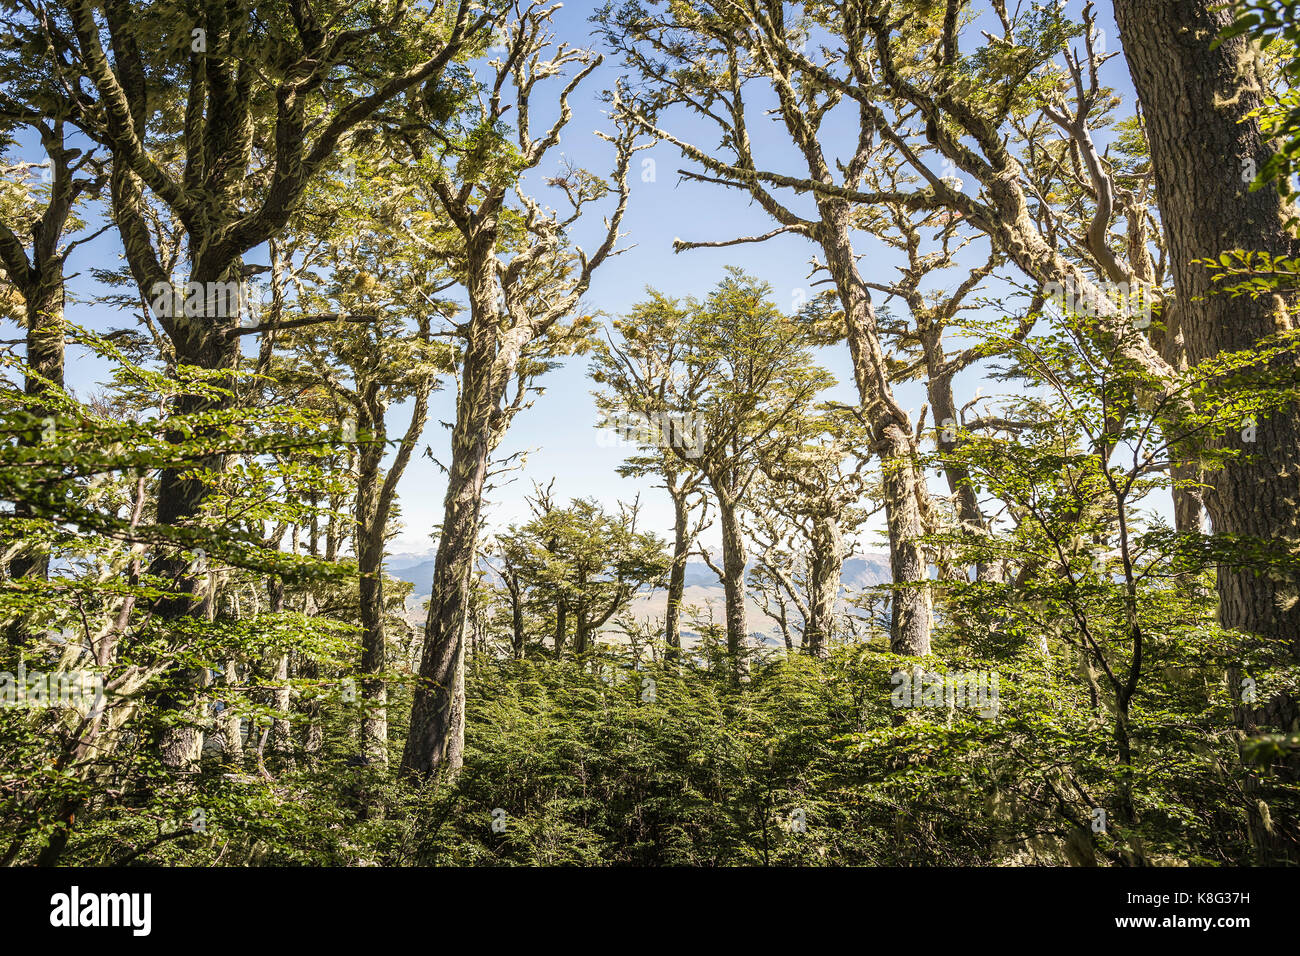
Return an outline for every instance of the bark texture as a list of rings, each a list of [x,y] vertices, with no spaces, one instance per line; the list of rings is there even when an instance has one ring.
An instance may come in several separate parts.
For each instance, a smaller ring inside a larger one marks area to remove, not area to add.
[[[829,652],[829,644],[835,633],[835,609],[841,583],[845,549],[838,519],[833,515],[824,515],[814,518],[812,534],[812,548],[808,561],[807,586],[808,611],[803,636],[803,650],[812,656],[825,658]]]
[[[859,272],[849,232],[851,204],[844,200],[824,198],[819,200],[822,219],[814,231],[821,244],[844,311],[848,340],[856,382],[865,418],[871,428],[873,448],[880,460],[884,481],[884,504],[889,536],[891,574],[894,587],[891,604],[891,649],[898,654],[928,655],[932,622],[931,602],[928,586],[928,562],[920,541],[925,532],[920,496],[925,494],[916,466],[916,449],[908,416],[895,402],[889,380],[870,291]]]
[[[727,651],[734,665],[738,668],[740,655],[745,646],[748,634],[745,575],[747,556],[743,533],[737,507],[725,495],[719,494],[719,509],[722,540],[722,582],[724,587]]]
[[[467,283],[471,314],[455,422],[442,527],[437,550],[418,686],[412,710],[411,724],[401,765],[404,773],[423,777],[442,767],[454,771],[462,765],[464,740],[464,630],[478,537],[483,494],[493,442],[493,422],[519,353],[509,342],[502,343],[498,327],[495,218],[470,239],[469,261],[474,264]]]
[[[1263,166],[1272,149],[1249,114],[1263,104],[1263,91],[1249,45],[1240,37],[1215,47],[1213,42],[1232,17],[1211,0],[1169,0],[1163,3],[1115,0],[1114,7],[1126,56],[1145,117],[1188,361],[1194,364],[1224,351],[1248,350],[1263,337],[1292,328],[1288,312],[1279,298],[1230,297],[1216,288],[1209,270],[1196,262],[1235,249],[1293,256],[1296,243],[1283,224],[1291,211],[1275,188],[1250,191],[1248,170]],[[1229,431],[1226,441],[1245,455],[1206,474],[1205,506],[1214,533],[1246,537],[1294,553],[1300,539],[1300,421],[1294,407],[1258,422],[1252,443],[1240,432]],[[1289,642],[1294,659],[1300,660],[1300,590],[1293,560],[1287,569],[1260,574],[1251,569],[1220,567],[1218,576],[1219,614],[1224,626]],[[1251,824],[1259,853],[1270,862],[1300,862],[1298,822],[1284,815],[1280,801],[1272,814],[1259,811]],[[1300,709],[1291,695],[1281,695],[1256,708],[1241,706],[1238,720],[1246,731],[1267,723],[1293,730],[1300,719]],[[1286,772],[1294,780],[1296,766]]]

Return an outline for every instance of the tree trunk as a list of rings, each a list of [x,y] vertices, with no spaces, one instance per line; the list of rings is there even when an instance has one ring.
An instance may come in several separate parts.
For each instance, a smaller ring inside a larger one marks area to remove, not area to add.
[[[1171,261],[1188,362],[1194,365],[1225,350],[1249,350],[1263,337],[1292,328],[1281,298],[1231,297],[1215,286],[1209,270],[1196,262],[1235,249],[1292,256],[1295,245],[1284,223],[1292,210],[1274,187],[1249,191],[1250,170],[1262,167],[1273,149],[1250,114],[1263,104],[1262,90],[1248,43],[1239,37],[1214,48],[1213,42],[1233,16],[1211,0],[1171,0],[1158,4],[1132,0],[1115,0],[1114,7],[1124,49],[1145,117],[1158,196]],[[1287,409],[1257,423],[1252,443],[1239,431],[1229,431],[1225,443],[1244,455],[1206,474],[1205,504],[1214,534],[1239,535],[1293,551],[1300,538],[1300,427],[1296,409]],[[1289,642],[1293,658],[1300,661],[1300,603],[1295,600],[1298,587],[1293,556],[1289,569],[1256,575],[1251,570],[1219,567],[1219,619],[1227,627]],[[1252,821],[1253,835],[1264,859],[1271,863],[1300,862],[1297,820],[1276,801],[1270,827],[1260,817]],[[1284,693],[1256,709],[1239,707],[1238,722],[1248,731],[1263,723],[1294,729],[1300,716],[1296,698]],[[1291,766],[1284,775],[1290,780],[1300,779],[1300,768]]]
[[[1203,533],[1204,529],[1202,494],[1200,490],[1181,484],[1174,487],[1172,493],[1174,505],[1174,529],[1181,533]],[[1176,482],[1205,482],[1205,477],[1201,468],[1194,464],[1173,464],[1170,469],[1171,478]]]
[[[960,447],[960,436],[952,433],[960,427],[952,385],[951,375],[938,375],[928,381],[927,390],[938,435],[937,444],[942,457],[942,464],[948,487],[955,501],[957,515],[963,536],[979,539],[987,535],[988,523],[983,513],[968,469],[952,456]],[[981,560],[976,562],[976,577],[978,581],[998,582],[1002,578],[1000,566],[995,562]]]
[[[360,449],[356,508],[357,522],[356,545],[359,581],[360,619],[362,630],[362,653],[360,667],[360,687],[363,712],[361,730],[361,755],[370,765],[387,766],[387,687],[382,675],[386,665],[386,639],[384,621],[384,582],[383,578],[384,528],[379,515],[379,469],[385,446],[382,433],[374,420],[362,424],[369,433]]]
[[[1211,43],[1232,17],[1209,0],[1175,0],[1155,6],[1135,0],[1116,0],[1115,10],[1136,90],[1144,108],[1162,217],[1166,231],[1189,362],[1195,364],[1226,350],[1250,350],[1260,338],[1290,328],[1290,320],[1279,298],[1232,297],[1215,288],[1207,268],[1194,262],[1236,249],[1291,255],[1293,242],[1283,223],[1289,211],[1275,188],[1251,192],[1242,172],[1249,162],[1262,166],[1271,150],[1249,112],[1263,105],[1246,42],[1238,38],[1212,50]],[[1254,443],[1244,443],[1240,431],[1229,432],[1228,443],[1248,455],[1208,474],[1206,504],[1214,532],[1245,535],[1269,541],[1282,537],[1298,540],[1296,502],[1300,500],[1300,432],[1295,413],[1284,412],[1258,423]],[[1218,578],[1223,624],[1268,637],[1286,638],[1300,651],[1300,603],[1279,606],[1286,584],[1272,576],[1224,569]]]
[[[881,458],[884,495],[890,544],[891,576],[894,588],[891,594],[891,652],[902,655],[923,656],[930,652],[931,609],[928,587],[928,563],[919,542],[924,532],[924,524],[917,495],[917,478],[910,435],[896,425],[890,425],[885,432]]]
[[[199,769],[202,758],[206,729],[211,723],[202,691],[211,684],[212,675],[206,667],[173,667],[167,672],[171,684],[157,699],[160,713],[167,713],[172,723],[161,727],[157,739],[160,759],[165,767],[183,773],[194,773]],[[216,576],[209,572],[187,576],[193,583],[195,602],[192,615],[211,623],[214,619],[217,585]]]
[[[575,638],[574,645],[575,655],[581,658],[588,652],[591,624],[587,608],[584,601],[580,600],[575,610]]]
[[[239,356],[238,337],[226,334],[238,315],[213,314],[178,319],[173,337],[176,366],[195,366],[206,371],[231,371],[237,366]],[[156,600],[152,611],[163,620],[176,620],[196,613],[208,575],[193,573],[191,555],[167,549],[153,561],[149,572],[167,580],[174,594]],[[157,523],[170,527],[187,525],[199,515],[210,490],[201,478],[187,476],[180,469],[166,468],[161,471],[157,494]],[[161,729],[158,744],[163,764],[173,769],[193,769],[202,751],[203,732],[191,715]],[[186,709],[207,676],[195,670],[186,675],[173,675],[175,690],[158,701],[163,710]],[[195,415],[229,406],[230,398],[213,399],[195,395],[183,395],[175,402],[177,415]],[[198,458],[197,469],[223,472],[227,456],[222,450]],[[233,261],[225,272],[210,281],[238,274]],[[211,284],[196,273],[194,281],[206,290]],[[212,384],[230,386],[229,379],[214,378]],[[182,436],[171,434],[169,440],[180,440]]]
[[[562,656],[563,648],[567,634],[567,603],[562,599],[557,601],[553,640],[556,657]]]
[[[504,577],[509,595],[511,606],[512,634],[512,650],[515,660],[522,660],[525,655],[526,639],[523,600],[520,583],[517,575],[511,568],[507,567]]]
[[[223,740],[223,755],[230,762],[236,765],[242,763],[243,755],[242,719],[238,716],[237,708],[233,706],[234,697],[239,692],[233,689],[240,683],[235,658],[227,658],[224,664],[223,678],[225,687],[230,688],[227,692],[230,697],[220,722]]]
[[[860,400],[866,420],[871,424],[874,449],[880,458],[884,476],[886,520],[889,532],[892,582],[895,586],[892,603],[891,646],[895,653],[914,655],[929,654],[931,619],[927,561],[919,540],[925,532],[918,495],[925,492],[918,484],[910,421],[894,399],[879,338],[878,325],[870,292],[859,274],[850,235],[851,204],[841,200],[819,199],[821,214],[820,238],[829,271],[835,283],[844,312],[848,341]]]
[[[289,684],[289,656],[286,651],[276,655],[272,662],[272,686],[270,706],[284,716],[273,718],[271,729],[271,751],[285,761],[290,761],[292,748],[291,725],[289,714],[291,703],[291,690]],[[270,611],[274,614],[282,614],[285,606],[285,589],[283,581],[278,575],[273,575],[268,582]]]
[[[488,463],[487,437],[482,431],[475,435],[467,415],[453,433],[453,452],[441,534],[438,547],[420,671],[421,682],[415,696],[410,730],[402,762],[402,772],[426,777],[440,767],[454,771],[462,765],[464,721],[464,628],[472,575],[483,489]],[[465,386],[468,399],[474,383],[467,371]],[[476,413],[473,418],[487,420]]]
[[[424,778],[441,767],[453,772],[462,766],[464,741],[464,628],[469,600],[483,495],[493,440],[492,421],[504,384],[497,368],[498,345],[495,234],[490,232],[476,237],[466,255],[475,266],[466,282],[472,311],[453,436],[443,522],[437,551],[418,686],[413,705],[410,729],[401,765],[402,774]]]
[[[829,644],[835,632],[835,610],[840,588],[844,556],[843,541],[837,518],[830,516],[819,516],[814,519],[812,548],[808,564],[808,613],[803,638],[803,650],[814,657],[825,658],[829,652]]]
[[[725,494],[718,494],[723,556],[723,580],[725,604],[727,651],[738,674],[740,665],[740,655],[745,646],[748,635],[745,574],[747,557],[738,510]]]
[[[665,616],[665,641],[667,646],[666,659],[675,660],[680,654],[681,642],[680,625],[682,602],[684,594],[686,566],[691,543],[689,539],[689,510],[685,494],[670,489],[674,507],[674,548],[668,583]]]

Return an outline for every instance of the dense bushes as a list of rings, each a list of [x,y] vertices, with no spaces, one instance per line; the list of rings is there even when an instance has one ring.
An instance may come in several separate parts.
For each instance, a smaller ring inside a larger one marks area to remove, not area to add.
[[[1248,852],[1236,747],[1222,728],[1229,690],[1210,668],[1157,665],[1150,696],[1135,712],[1134,824],[1115,822],[1116,754],[1105,713],[1092,710],[1071,656],[963,664],[1000,674],[997,717],[960,707],[894,708],[890,656],[863,646],[841,646],[826,662],[799,655],[752,661],[750,680],[737,686],[701,659],[675,667],[632,663],[605,644],[602,655],[588,660],[478,660],[470,670],[467,765],[456,779],[413,789],[359,765],[350,757],[358,712],[347,703],[325,708],[325,749],[262,774],[215,766],[185,787],[165,786],[137,764],[133,791],[108,798],[68,851],[68,862],[351,864],[598,864],[651,865],[998,864],[1021,862],[1139,862],[1195,864],[1242,861]],[[194,807],[202,807],[203,832],[176,836],[133,858],[132,853],[192,823]],[[1088,803],[1113,810],[1097,833]]]

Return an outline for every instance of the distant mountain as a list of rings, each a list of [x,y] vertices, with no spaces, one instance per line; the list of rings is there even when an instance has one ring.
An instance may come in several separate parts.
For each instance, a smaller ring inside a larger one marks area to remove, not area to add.
[[[702,561],[689,561],[686,569],[684,605],[699,607],[706,615],[711,607],[716,621],[723,623],[724,591],[717,575]],[[418,611],[430,594],[435,560],[431,555],[405,555],[393,555],[386,564],[387,573],[400,580],[411,582],[414,586],[409,602],[413,611]],[[868,553],[847,559],[843,571],[843,586],[858,589],[886,582],[891,578],[888,554]],[[659,589],[639,595],[631,607],[632,613],[641,618],[663,617],[666,607],[666,591]],[[767,617],[751,599],[747,608],[752,627],[762,622],[770,626],[754,632],[754,637],[768,643],[780,640],[776,622]],[[684,620],[683,630],[689,637],[688,626]]]
[[[427,597],[431,592],[434,563],[433,558],[427,558],[417,562],[405,563],[399,563],[390,562],[386,563],[385,569],[389,575],[400,580],[409,582],[414,585],[412,596]]]
[[[856,588],[862,588],[889,582],[891,578],[889,555],[882,553],[871,553],[846,560],[843,568],[842,579],[845,586]]]

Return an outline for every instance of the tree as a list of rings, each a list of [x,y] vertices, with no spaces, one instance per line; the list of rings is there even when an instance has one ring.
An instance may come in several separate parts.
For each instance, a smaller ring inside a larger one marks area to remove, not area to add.
[[[785,428],[815,401],[817,394],[834,383],[830,375],[813,363],[805,329],[770,302],[770,286],[733,268],[702,303],[688,303],[684,314],[675,302],[654,294],[616,326],[624,341],[611,346],[600,372],[601,379],[630,413],[671,432],[667,443],[682,464],[703,474],[715,499],[722,540],[722,567],[702,552],[723,583],[726,600],[727,651],[737,669],[748,637],[745,601],[746,546],[740,517],[747,497],[763,461],[777,457],[790,440]]]
[[[819,414],[802,415],[786,425],[792,443],[780,456],[760,463],[764,479],[756,484],[750,518],[752,538],[762,546],[757,562],[758,586],[773,599],[789,646],[789,606],[798,611],[801,649],[812,656],[828,657],[832,640],[843,630],[836,623],[844,560],[850,555],[853,534],[871,513],[858,505],[867,489],[865,471],[868,459],[857,453],[862,446],[861,425],[843,412],[824,410]]]
[[[979,236],[962,227],[960,219],[940,210],[912,210],[903,202],[887,201],[859,210],[860,225],[878,239],[907,257],[898,267],[898,278],[892,282],[867,281],[868,287],[884,295],[881,326],[884,339],[891,346],[892,382],[899,383],[917,376],[925,382],[929,412],[932,416],[937,457],[946,480],[956,523],[964,535],[987,535],[991,525],[979,501],[979,492],[953,453],[966,438],[968,405],[959,409],[954,386],[955,377],[989,355],[987,340],[962,320],[979,305],[971,300],[998,267],[1001,257],[994,248],[976,265],[967,269],[957,285],[933,290],[934,279],[956,267],[958,259]],[[903,164],[893,156],[878,155],[865,179],[874,190],[898,192],[906,175]],[[947,350],[945,336],[953,332],[972,332],[980,340],[952,354]],[[1000,562],[981,562],[975,569],[978,580],[998,579],[1003,571]],[[1021,318],[1015,336],[1024,337],[1038,320],[1037,309],[1031,307]],[[928,507],[926,517],[927,530],[933,534],[941,517]],[[907,318],[899,318],[888,308],[896,298],[907,308]],[[928,241],[922,231],[935,230]]]
[[[116,368],[105,394],[84,404],[52,385],[40,399],[54,411],[58,428],[32,441],[20,390],[6,374],[3,384],[0,499],[27,502],[38,534],[59,558],[58,574],[17,587],[7,579],[0,591],[0,613],[29,615],[33,633],[19,650],[34,667],[100,680],[103,693],[76,714],[5,711],[6,730],[37,737],[17,755],[34,787],[17,791],[12,843],[2,853],[10,860],[33,838],[40,837],[39,862],[52,866],[62,856],[84,807],[102,805],[112,776],[136,765],[138,747],[121,744],[145,742],[178,717],[173,700],[179,700],[187,718],[202,724],[218,690],[187,683],[188,695],[180,694],[176,661],[222,661],[239,657],[263,642],[273,626],[288,646],[310,647],[321,632],[301,621],[289,629],[279,620],[222,620],[215,602],[216,579],[240,571],[295,577],[329,576],[311,562],[264,546],[262,519],[304,520],[304,507],[295,494],[277,502],[266,486],[312,481],[299,470],[281,471],[268,459],[293,449],[320,447],[318,418],[283,404],[172,421],[186,438],[179,444],[164,433],[168,425],[150,412],[168,396],[187,389],[208,397],[217,388],[208,382],[176,379],[131,363],[107,341],[74,329],[80,339]],[[212,450],[215,434],[223,452],[246,463],[226,473],[200,523],[182,529],[159,521],[149,498],[163,468],[187,470]],[[186,552],[204,583],[205,608],[179,627],[149,613],[150,601],[176,584],[149,571],[145,556],[160,548]],[[135,777],[159,797],[193,799],[192,781],[159,771],[156,757]],[[23,373],[22,366],[6,357],[5,367]]]
[[[1243,656],[1262,671],[1280,663],[1268,649],[1243,647],[1230,633],[1210,625],[1211,605],[1179,582],[1189,575],[1200,576],[1232,550],[1232,544],[1207,548],[1199,536],[1179,535],[1144,510],[1143,502],[1169,486],[1169,464],[1187,454],[1187,444],[1215,446],[1215,436],[1236,432],[1241,416],[1272,414],[1290,402],[1292,392],[1257,372],[1260,356],[1254,349],[1221,355],[1181,373],[1177,384],[1154,378],[1139,363],[1122,358],[1120,346],[1101,347],[1093,338],[1089,315],[1073,313],[1052,320],[1049,333],[1002,345],[1031,389],[1010,401],[1003,416],[1024,424],[1001,435],[971,436],[961,453],[966,465],[1017,517],[1008,547],[1039,569],[1031,579],[972,587],[967,595],[952,587],[956,625],[980,643],[995,642],[1010,652],[1051,658],[1059,641],[1078,651],[1093,710],[1104,717],[1112,737],[1116,785],[1110,811],[1123,831],[1136,832],[1144,812],[1136,790],[1147,785],[1137,742],[1154,703],[1140,693],[1164,662],[1187,654],[1186,665],[1226,691],[1240,691],[1241,675],[1233,664]],[[1081,800],[1051,783],[1061,814],[1082,821],[1098,800]],[[1196,419],[1182,418],[1182,430],[1167,429],[1164,405],[1183,401],[1198,408]],[[1121,831],[1112,835],[1126,843],[1118,859],[1143,862],[1147,850]],[[1003,613],[993,628],[969,629],[964,615],[974,611],[985,621],[996,608]],[[1205,455],[1208,473],[1231,465],[1232,452]],[[1285,344],[1272,344],[1267,355],[1286,354]]]
[[[683,177],[745,191],[777,222],[776,228],[762,235],[711,241],[677,241],[675,250],[763,242],[789,233],[816,242],[824,260],[814,271],[826,271],[839,297],[863,418],[870,423],[871,446],[882,462],[893,577],[899,588],[893,600],[892,640],[899,653],[927,654],[931,622],[927,567],[921,544],[924,533],[914,439],[909,417],[895,402],[871,293],[858,269],[853,236],[855,227],[852,194],[859,186],[875,148],[877,114],[862,108],[853,153],[845,163],[830,156],[821,140],[823,122],[844,95],[796,60],[792,51],[814,26],[811,11],[787,21],[785,5],[752,2],[670,5],[662,14],[634,0],[617,6],[607,5],[596,18],[606,42],[621,53],[638,80],[637,95],[624,92],[617,103],[626,116],[652,135],[674,145],[698,168],[682,170]],[[746,99],[755,85],[777,101],[776,114],[786,131],[803,168],[787,173],[760,172],[753,152]],[[722,156],[688,142],[670,130],[664,114],[679,106],[720,129]],[[814,194],[815,210],[802,216],[782,199],[779,189]]]
[[[1155,10],[1128,0],[1115,0],[1115,14],[1134,84],[1147,119],[1153,167],[1190,362],[1197,363],[1255,347],[1267,338],[1294,330],[1294,306],[1285,294],[1232,298],[1210,264],[1237,249],[1273,257],[1294,255],[1297,240],[1287,224],[1296,214],[1291,200],[1272,185],[1251,189],[1257,170],[1269,163],[1276,147],[1262,131],[1258,114],[1265,106],[1265,85],[1256,52],[1242,36],[1219,37],[1232,22],[1232,11],[1207,0],[1177,0]],[[1300,661],[1300,577],[1296,573],[1300,538],[1300,407],[1278,412],[1226,437],[1227,446],[1242,452],[1230,466],[1208,475],[1207,508],[1214,533],[1242,543],[1249,550],[1262,548],[1278,555],[1277,571],[1261,575],[1250,561],[1230,562],[1220,569],[1217,581],[1220,620],[1225,626],[1264,637],[1289,641],[1295,660]],[[1261,708],[1244,708],[1238,716],[1247,727],[1262,724],[1289,727],[1300,717],[1300,703],[1294,695],[1278,694]],[[1267,858],[1296,858],[1295,839],[1256,820],[1256,838]],[[1278,370],[1295,378],[1300,361],[1293,352],[1274,356]],[[1192,161],[1198,174],[1185,175]]]
[[[1243,300],[1224,295],[1206,262],[1234,249],[1284,256],[1295,250],[1295,238],[1286,226],[1292,205],[1275,188],[1250,189],[1256,171],[1274,151],[1254,114],[1264,106],[1262,79],[1246,40],[1237,36],[1214,42],[1232,16],[1217,4],[1192,0],[1167,4],[1157,13],[1122,0],[1114,6],[1133,80],[1147,118],[1153,166],[1190,362],[1201,362],[1219,354],[1246,349],[1292,325],[1282,297]],[[1258,423],[1256,441],[1238,461],[1215,475],[1208,504],[1214,532],[1269,542],[1294,554],[1300,535],[1292,502],[1300,499],[1300,427],[1294,414],[1283,414]],[[1300,630],[1300,602],[1291,600],[1298,583],[1259,577],[1247,570],[1225,568],[1218,581],[1223,624],[1257,634],[1296,640]],[[1191,157],[1197,157],[1198,176],[1184,175]]]
[[[669,564],[664,555],[665,542],[651,534],[637,531],[638,504],[621,507],[617,514],[609,514],[593,499],[575,499],[566,509],[552,506],[544,499],[534,498],[535,518],[521,527],[512,526],[503,539],[503,549],[521,585],[529,591],[530,599],[541,607],[556,607],[555,654],[561,656],[567,637],[567,619],[571,611],[573,623],[573,653],[581,658],[589,653],[600,629],[619,614],[645,585],[659,585]]]
[[[105,181],[93,150],[81,150],[67,146],[67,124],[61,112],[48,115],[35,106],[16,101],[7,93],[0,98],[0,143],[10,145],[15,131],[25,126],[37,132],[47,158],[41,165],[17,163],[2,168],[7,181],[0,204],[0,265],[3,269],[4,287],[17,295],[12,317],[24,327],[28,370],[23,391],[33,401],[27,410],[38,419],[47,420],[51,411],[36,401],[46,390],[64,386],[65,266],[72,252],[104,230],[69,239],[69,235],[83,229],[77,208],[96,196]],[[13,578],[48,575],[48,557],[31,548],[20,548],[9,560],[9,572]],[[10,45],[0,60],[6,74],[22,73],[21,53]],[[22,642],[21,622],[13,621],[7,630],[10,645]],[[25,503],[16,501],[14,516],[20,520],[28,515]],[[39,177],[41,186],[35,186],[28,177]]]
[[[580,316],[567,328],[596,269],[615,253],[628,197],[627,177],[636,137],[624,127],[615,135],[601,134],[615,146],[614,170],[608,180],[571,167],[549,180],[570,208],[564,216],[547,211],[521,189],[520,177],[551,155],[572,115],[568,98],[600,61],[587,52],[554,45],[547,25],[556,8],[532,3],[518,12],[506,30],[506,53],[490,63],[478,110],[463,139],[434,141],[430,148],[428,191],[456,231],[463,252],[454,263],[469,302],[469,320],[457,330],[463,343],[446,494],[417,692],[401,772],[423,778],[441,766],[455,772],[463,761],[464,709],[464,622],[490,456],[523,403],[535,356],[581,348],[588,319]],[[531,123],[540,83],[575,65],[579,67],[557,96],[558,116],[546,131],[535,137]],[[568,231],[607,196],[615,197],[600,244],[590,253],[571,245]],[[519,385],[509,402],[506,394],[513,382]],[[504,124],[510,111],[514,131]],[[411,140],[421,156],[425,147]]]
[[[361,697],[367,712],[362,724],[361,753],[372,766],[387,764],[387,659],[384,551],[399,484],[427,422],[429,399],[440,373],[452,368],[454,346],[433,338],[433,318],[455,310],[454,305],[434,297],[454,283],[427,251],[447,224],[428,216],[414,183],[401,181],[404,168],[373,152],[350,152],[339,177],[325,177],[310,191],[292,223],[297,227],[282,253],[292,263],[300,316],[362,314],[372,316],[366,325],[333,323],[294,329],[295,319],[272,318],[267,335],[276,336],[278,325],[292,354],[275,369],[279,381],[318,384],[329,390],[346,412],[345,424],[356,443],[356,494],[353,508],[362,636]],[[389,439],[390,405],[410,401],[410,415],[398,438]],[[312,279],[323,273],[330,277],[327,286]],[[393,457],[385,473],[383,464],[391,449]]]
[[[669,658],[676,658],[681,648],[680,626],[687,562],[707,521],[707,496],[703,493],[704,474],[689,461],[682,461],[673,445],[683,446],[688,458],[703,451],[693,430],[700,424],[690,415],[699,397],[697,388],[688,387],[674,397],[682,407],[670,410],[668,390],[679,387],[662,371],[671,370],[689,353],[689,341],[680,337],[690,316],[687,307],[650,289],[648,301],[636,307],[627,320],[613,323],[620,342],[611,346],[598,342],[590,376],[599,384],[612,386],[595,394],[597,406],[603,416],[602,428],[646,450],[630,457],[618,470],[624,476],[660,475],[674,508],[673,555],[669,575],[663,635]],[[635,380],[620,373],[621,361],[637,363],[641,380],[654,382],[657,393],[654,403],[638,401],[637,394],[623,394],[619,389],[635,385]],[[634,410],[645,406],[657,410],[654,418],[647,412]],[[701,516],[692,520],[697,507]]]
[[[238,302],[245,276],[242,256],[279,234],[314,176],[318,175],[338,147],[381,108],[414,88],[434,83],[492,19],[487,12],[472,17],[465,1],[453,11],[439,2],[422,19],[400,3],[389,12],[367,10],[355,23],[334,16],[322,24],[315,9],[295,3],[288,15],[273,4],[204,2],[193,12],[162,3],[145,6],[77,0],[56,18],[37,13],[15,24],[25,36],[39,36],[54,69],[70,73],[75,81],[71,102],[73,121],[111,154],[110,207],[141,299],[150,303],[173,348],[176,364],[222,373],[235,369],[239,359]],[[159,203],[185,227],[187,280],[177,291],[147,227],[146,204]],[[183,524],[198,515],[208,490],[193,474],[167,471],[158,490],[158,513],[163,524]],[[188,562],[181,555],[162,553],[154,557],[155,572],[178,580],[181,593],[160,600],[159,612],[176,618],[193,612],[199,580],[183,573]],[[182,724],[167,730],[159,745],[169,766],[188,767],[198,759],[202,738],[195,728]],[[184,415],[208,409],[196,396],[180,395],[176,410]],[[225,461],[215,454],[205,466],[218,473]],[[429,57],[414,54],[423,45],[435,52]]]

